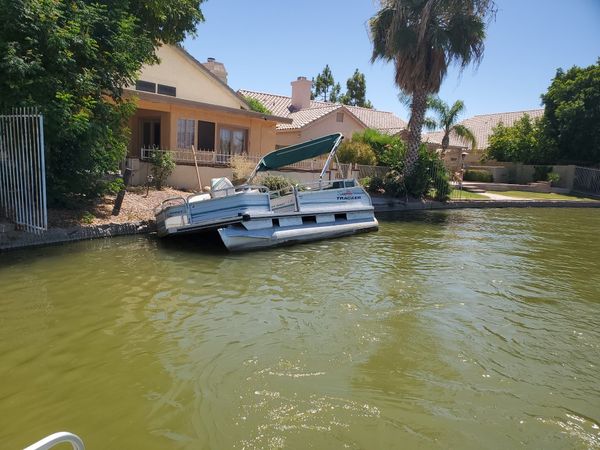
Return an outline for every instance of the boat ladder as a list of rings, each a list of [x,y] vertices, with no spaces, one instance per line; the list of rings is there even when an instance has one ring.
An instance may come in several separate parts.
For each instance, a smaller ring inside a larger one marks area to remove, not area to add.
[[[85,450],[83,442],[78,436],[72,433],[66,432],[58,432],[44,438],[37,442],[25,448],[24,450],[48,450],[57,445],[63,443],[70,443],[73,449],[74,450]]]

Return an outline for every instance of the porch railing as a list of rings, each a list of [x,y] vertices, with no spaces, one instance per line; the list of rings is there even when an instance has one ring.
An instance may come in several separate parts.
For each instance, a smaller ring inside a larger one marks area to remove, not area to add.
[[[182,164],[194,164],[196,162],[202,166],[229,166],[232,158],[241,158],[255,165],[260,161],[261,156],[247,155],[233,155],[221,153],[216,151],[196,150],[194,159],[194,152],[190,149],[179,149],[167,150],[163,149],[141,148],[141,160],[146,161],[150,161],[154,152],[170,152],[173,158],[174,162]],[[303,161],[286,166],[285,169],[296,169],[306,171],[320,171],[325,161],[317,158],[313,160]]]

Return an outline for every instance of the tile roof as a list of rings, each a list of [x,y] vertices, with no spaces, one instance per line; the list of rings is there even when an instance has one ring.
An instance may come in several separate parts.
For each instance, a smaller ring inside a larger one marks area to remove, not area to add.
[[[238,91],[241,95],[257,99],[276,116],[288,117],[293,120],[292,124],[277,124],[277,130],[284,130],[299,129],[336,110],[344,108],[354,115],[358,121],[363,123],[366,127],[376,129],[387,134],[395,134],[406,127],[407,123],[390,112],[378,111],[377,110],[335,103],[311,100],[310,107],[294,112],[290,111],[291,107],[291,97],[245,90]]]
[[[506,126],[511,126],[518,120],[527,114],[533,119],[543,116],[544,109],[529,110],[489,114],[485,115],[477,115],[459,122],[470,129],[476,137],[477,145],[478,149],[485,149],[488,145],[488,138],[492,133],[494,128],[501,122]],[[441,144],[443,134],[440,130],[423,134],[423,139],[429,142]],[[459,138],[451,134],[450,139],[450,146],[463,147],[469,146]]]

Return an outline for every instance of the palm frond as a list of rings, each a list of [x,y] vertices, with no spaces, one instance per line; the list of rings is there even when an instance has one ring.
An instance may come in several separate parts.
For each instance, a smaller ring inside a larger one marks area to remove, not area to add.
[[[471,145],[471,149],[477,149],[477,144],[475,136],[470,129],[465,126],[460,124],[456,124],[450,129],[454,134]]]
[[[438,124],[436,120],[430,117],[426,117],[423,122],[423,126],[427,129],[431,131],[438,129]]]

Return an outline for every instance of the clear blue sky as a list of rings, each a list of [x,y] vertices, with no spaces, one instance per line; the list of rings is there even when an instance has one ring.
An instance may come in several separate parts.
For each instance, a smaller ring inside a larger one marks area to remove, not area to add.
[[[345,91],[345,81],[357,68],[366,75],[368,97],[377,109],[394,112],[406,120],[408,111],[397,99],[398,90],[393,83],[393,68],[391,64],[370,63],[371,49],[366,22],[377,10],[378,2],[371,0],[303,0],[294,2],[287,0],[209,0],[201,6],[207,22],[199,25],[196,38],[185,40],[184,45],[200,62],[211,56],[224,63],[229,73],[229,84],[234,89],[245,89],[285,95],[291,95],[290,82],[298,76],[314,77],[329,63],[335,78]],[[466,117],[478,114],[540,108],[540,95],[545,92],[558,67],[591,66],[600,56],[600,0],[497,0],[498,11],[496,19],[489,27],[484,58],[478,69],[468,68],[460,75],[456,69],[450,69],[439,94],[445,101],[464,100],[467,107]]]

